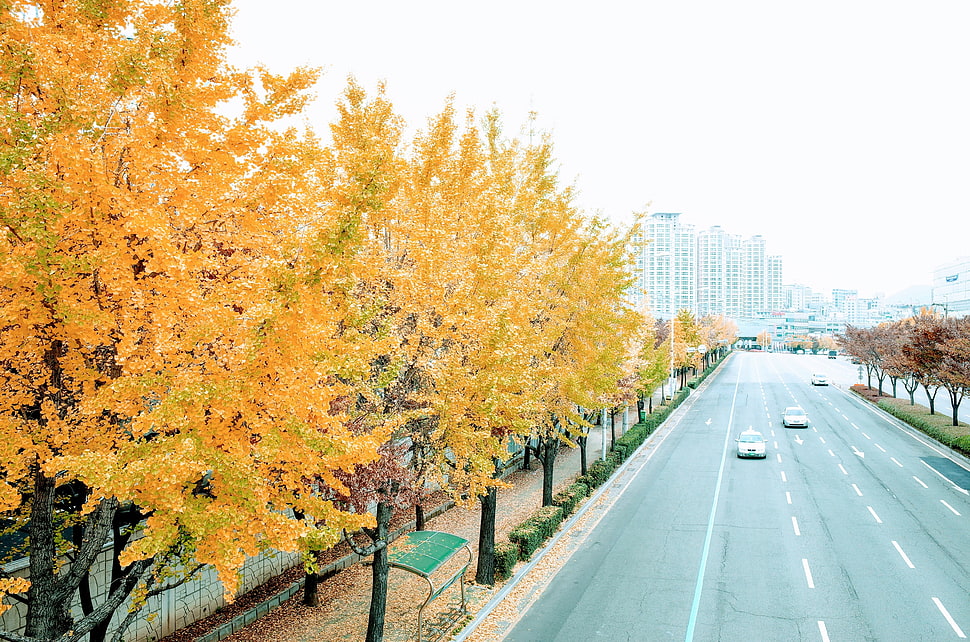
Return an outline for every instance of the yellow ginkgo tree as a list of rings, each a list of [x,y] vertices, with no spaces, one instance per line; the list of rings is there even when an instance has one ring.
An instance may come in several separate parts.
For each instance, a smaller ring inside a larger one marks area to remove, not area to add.
[[[347,401],[372,362],[373,341],[366,341],[367,301],[358,300],[339,221],[314,217],[332,180],[331,165],[313,138],[275,124],[301,112],[315,73],[301,69],[286,77],[230,69],[222,60],[228,37],[229,2],[218,0],[35,3],[13,0],[0,6],[0,121],[0,491],[0,511],[26,538],[22,553],[29,556],[29,580],[3,580],[1,588],[27,602],[26,629],[0,632],[6,640],[104,640],[112,615],[139,585],[143,595],[163,588],[169,573],[189,560],[214,565],[231,593],[244,558],[268,547],[294,551],[309,522],[326,525],[322,537],[335,541],[342,529],[367,525],[371,518],[344,511],[304,487],[311,474],[339,487],[337,474],[374,459],[384,434],[355,429]],[[117,560],[107,596],[98,599],[89,589],[89,571],[107,540]],[[82,611],[71,610],[77,595]]]

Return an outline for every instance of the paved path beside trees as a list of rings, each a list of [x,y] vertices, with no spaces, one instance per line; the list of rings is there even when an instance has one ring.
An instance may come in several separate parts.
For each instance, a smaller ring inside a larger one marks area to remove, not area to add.
[[[360,563],[327,580],[321,588],[321,606],[312,608],[302,606],[299,593],[283,606],[226,639],[232,642],[256,641],[275,642],[359,641],[366,633],[370,591],[370,570]],[[504,541],[510,531],[540,507],[542,495],[542,468],[533,458],[531,470],[519,470],[504,479],[511,487],[499,489],[496,525],[496,542]],[[389,579],[389,594],[384,640],[398,642],[416,639],[418,609],[427,594],[427,582],[404,571],[392,570]],[[426,525],[430,529],[453,533],[468,539],[473,552],[472,562],[466,574],[466,596],[471,614],[484,606],[498,589],[469,584],[474,579],[479,529],[480,510],[477,502],[469,508],[456,507],[433,519]],[[580,473],[580,452],[578,448],[562,448],[556,461],[554,482],[557,491],[566,486]],[[448,590],[426,608],[424,616],[426,625],[425,636],[434,639],[427,627],[441,626],[441,614],[460,605],[458,587]],[[603,431],[599,425],[589,432],[587,454],[589,463],[602,456]],[[635,407],[630,407],[627,426],[632,426],[637,420]],[[622,419],[616,415],[616,437],[622,433]],[[658,392],[653,405],[661,403]],[[609,440],[609,423],[605,433]]]

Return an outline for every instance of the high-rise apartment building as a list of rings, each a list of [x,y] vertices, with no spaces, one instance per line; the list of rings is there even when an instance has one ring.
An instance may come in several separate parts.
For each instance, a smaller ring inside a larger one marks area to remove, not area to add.
[[[767,313],[774,313],[779,312],[785,309],[783,278],[783,260],[781,256],[777,255],[769,255],[767,259],[766,284],[766,293]]]
[[[728,233],[718,225],[697,234],[697,316],[722,315],[737,317],[741,315],[742,293],[740,287],[741,264],[740,237]]]
[[[718,226],[696,233],[694,226],[680,221],[680,213],[657,213],[646,219],[643,228],[644,246],[638,261],[641,287],[646,292],[646,306],[656,318],[670,318],[672,311],[687,309],[699,317],[709,315],[723,315],[734,318],[762,316],[785,307],[782,279],[782,256],[765,256],[765,238],[757,236],[744,240]]]
[[[765,285],[767,278],[767,268],[765,250],[766,241],[762,236],[758,235],[742,241],[742,255],[741,288],[743,297],[742,308],[742,316],[753,318],[763,315],[767,308]]]
[[[696,266],[697,244],[694,226],[680,222],[680,213],[656,213],[644,222],[644,238],[646,242],[643,249],[644,283],[648,307],[656,318],[668,319],[680,309],[696,310]]]

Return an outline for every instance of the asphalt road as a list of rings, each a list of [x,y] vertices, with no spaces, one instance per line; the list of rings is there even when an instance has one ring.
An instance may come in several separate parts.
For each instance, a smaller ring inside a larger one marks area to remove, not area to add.
[[[970,554],[970,473],[965,464],[855,400],[837,386],[812,387],[805,355],[738,353],[703,387],[677,425],[627,479],[617,500],[505,637],[508,641],[653,640],[958,640],[970,629]],[[751,426],[769,438],[766,460],[740,460],[735,457],[735,436]],[[810,429],[784,429],[779,421],[784,407],[802,404],[813,423]]]

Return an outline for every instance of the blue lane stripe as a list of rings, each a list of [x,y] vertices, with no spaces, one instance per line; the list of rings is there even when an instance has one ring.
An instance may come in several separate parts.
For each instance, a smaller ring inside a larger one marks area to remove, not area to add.
[[[729,417],[728,427],[725,433],[725,439],[722,451],[722,456],[714,495],[697,577],[692,605],[685,638],[685,642],[692,642],[699,608],[703,584],[713,531],[719,496],[727,454],[728,440],[732,432],[734,413],[739,386],[741,370],[739,366],[737,379]]]

